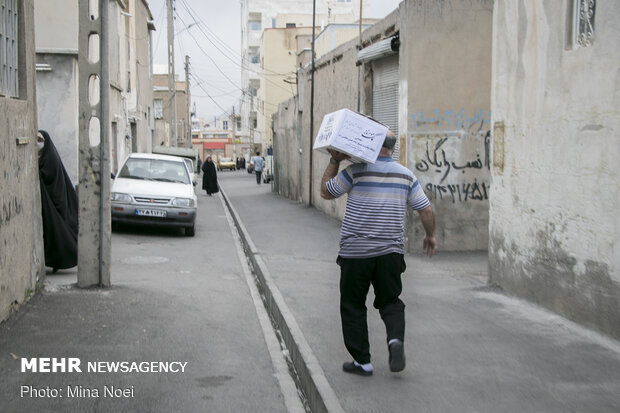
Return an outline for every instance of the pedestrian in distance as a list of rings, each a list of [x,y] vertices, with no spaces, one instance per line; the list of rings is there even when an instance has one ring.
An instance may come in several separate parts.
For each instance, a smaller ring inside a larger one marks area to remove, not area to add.
[[[257,151],[255,156],[251,158],[250,163],[253,167],[256,177],[256,181],[259,186],[261,183],[262,170],[264,165],[264,161],[262,157],[261,158],[260,153],[261,152]]]
[[[405,305],[399,297],[402,291],[401,275],[406,269],[404,258],[404,218],[408,207],[418,211],[426,234],[423,243],[424,252],[431,258],[436,248],[434,215],[429,201],[414,174],[391,158],[396,141],[394,134],[389,130],[375,164],[353,163],[338,173],[340,162],[350,157],[342,153],[329,148],[331,158],[322,178],[321,197],[330,200],[348,194],[345,213],[340,234],[340,246],[337,262],[340,267],[340,310],[344,344],[354,361],[343,363],[343,371],[368,377],[373,374],[368,336],[366,299],[371,283],[375,294],[373,306],[378,309],[386,328],[390,371],[397,372],[404,370],[406,363],[404,348],[405,328]]]
[[[54,274],[60,269],[68,269],[76,266],[78,258],[78,197],[75,189],[65,169],[61,159],[49,134],[43,130],[38,130],[37,140],[39,172],[44,246],[45,265],[52,268]]]
[[[196,173],[199,174],[200,174],[202,165],[202,161],[200,157],[200,155],[197,160]]]
[[[212,159],[209,155],[202,166],[203,176],[202,185],[202,189],[206,191],[207,195],[210,196],[215,193],[219,192],[217,177],[216,167]]]

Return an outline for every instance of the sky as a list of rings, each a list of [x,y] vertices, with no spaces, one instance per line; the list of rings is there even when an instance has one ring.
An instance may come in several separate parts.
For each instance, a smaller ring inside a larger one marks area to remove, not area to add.
[[[174,0],[175,10],[175,73],[179,79],[185,79],[184,68],[185,56],[190,56],[190,82],[192,102],[196,107],[196,116],[210,120],[225,114],[230,114],[242,95],[241,85],[240,40],[240,0]],[[166,73],[167,49],[167,41],[166,0],[147,0],[157,29],[153,34],[153,63]],[[370,0],[371,4],[367,10],[363,11],[364,18],[383,18],[395,9],[402,0]]]

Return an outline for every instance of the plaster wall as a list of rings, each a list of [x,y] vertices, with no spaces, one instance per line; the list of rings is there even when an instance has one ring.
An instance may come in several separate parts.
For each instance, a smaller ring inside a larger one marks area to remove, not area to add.
[[[398,34],[401,44],[398,52],[399,70],[399,120],[400,162],[414,172],[430,198],[437,216],[437,237],[441,250],[486,250],[488,243],[488,202],[490,182],[490,117],[492,0],[462,0],[438,1],[408,0],[401,3],[398,9],[362,33],[362,42],[365,47],[379,40]],[[314,114],[314,134],[318,129],[325,114],[345,107],[356,110],[358,98],[358,69],[360,78],[359,105],[361,112],[372,116],[373,66],[371,62],[356,66],[359,39],[353,39],[316,60]],[[303,202],[310,203],[310,173],[312,177],[312,205],[337,218],[343,218],[346,199],[327,201],[320,198],[321,179],[329,156],[314,151],[311,169],[309,152],[311,147],[310,128],[310,69],[307,65],[298,72],[298,91],[302,114],[299,126],[302,138],[300,142],[302,173],[291,172],[288,179],[301,175],[300,187]],[[416,214],[410,214],[406,224],[409,251],[419,250],[423,230]]]
[[[600,0],[596,2],[594,43],[588,47],[574,47],[569,40],[573,1],[539,0],[528,2],[498,2],[494,13],[493,128],[493,160],[490,211],[489,272],[492,283],[553,310],[575,321],[620,339],[620,171],[618,167],[620,126],[620,51],[617,46],[620,30],[616,22],[620,19],[620,3],[614,0]]]
[[[0,186],[0,321],[5,319],[17,306],[29,298],[36,288],[37,282],[41,282],[45,275],[42,232],[41,204],[36,143],[35,53],[34,32],[34,13],[32,0],[24,0],[20,9],[18,41],[19,81],[19,98],[0,98],[0,124],[3,132],[0,138],[0,178],[3,182]]]
[[[78,0],[34,0],[35,15],[36,47],[38,52],[51,52],[60,53],[70,51],[74,53],[78,50]]]
[[[493,0],[458,0],[442,1],[416,0],[403,2],[400,9],[403,20],[401,55],[400,92],[408,97],[402,108],[400,140],[406,139],[406,166],[414,172],[430,200],[436,215],[436,235],[440,250],[485,250],[488,245],[488,214],[490,190],[490,162],[491,90],[492,22]],[[407,231],[412,250],[419,249],[419,240],[423,233],[423,229],[414,213]]]
[[[298,126],[298,122],[301,120],[302,114],[297,98],[292,98],[287,101],[279,105],[277,113],[274,116],[274,138],[273,142],[274,156],[274,186],[279,194],[297,202],[302,200],[302,184],[301,180],[302,162],[302,141],[301,130]]]
[[[65,167],[74,185],[78,183],[78,98],[78,63],[76,54],[45,54],[37,53],[37,63],[44,63],[49,65],[51,71],[39,71],[36,76],[38,128],[46,130],[50,135],[57,149]]]

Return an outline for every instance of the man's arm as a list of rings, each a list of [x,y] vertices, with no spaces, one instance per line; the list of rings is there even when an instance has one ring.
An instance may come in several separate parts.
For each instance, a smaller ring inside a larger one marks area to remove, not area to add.
[[[330,161],[326,168],[322,178],[321,189],[320,194],[323,199],[331,200],[336,198],[327,190],[326,185],[329,180],[333,178],[338,174],[340,161],[348,158],[349,156],[342,153],[334,150],[328,149],[328,151],[331,155]]]
[[[421,220],[422,224],[424,228],[426,235],[423,242],[423,247],[426,253],[430,258],[434,254],[436,247],[436,242],[434,234],[435,228],[435,224],[434,215],[431,206],[429,206],[419,211],[418,210]]]

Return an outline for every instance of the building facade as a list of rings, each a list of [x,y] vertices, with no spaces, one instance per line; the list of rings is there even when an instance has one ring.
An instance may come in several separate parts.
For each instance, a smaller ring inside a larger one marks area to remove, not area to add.
[[[0,63],[7,69],[0,72],[0,123],[4,132],[0,142],[0,175],[3,181],[0,190],[0,321],[4,320],[8,315],[31,296],[45,277],[39,172],[36,141],[37,131],[35,68],[35,28],[33,0],[24,0],[19,2],[10,2],[2,8],[0,18],[5,22],[15,23],[0,26],[0,33],[4,46],[10,45],[0,57]]]
[[[190,107],[186,85],[186,81],[175,80],[176,89],[174,93],[170,93],[168,85],[168,76],[167,72],[159,71],[153,75],[153,97],[155,130],[154,139],[157,145],[186,147],[191,146],[186,137],[191,137],[191,130],[192,126],[189,109]],[[168,70],[164,65],[163,69]]]
[[[613,0],[579,1],[544,0],[536,2],[496,2],[494,14],[493,121],[493,158],[490,215],[489,268],[490,282],[504,289],[555,311],[570,319],[620,339],[620,169],[617,161],[620,155],[620,82],[618,75],[620,52],[617,46],[620,3]]]
[[[615,45],[620,4],[612,0],[553,0],[508,2],[451,0],[447,1],[405,0],[394,13],[362,34],[363,50],[357,51],[354,43],[344,45],[317,60],[315,76],[315,120],[308,119],[310,78],[307,66],[299,72],[299,96],[280,105],[275,123],[275,186],[281,194],[313,205],[331,215],[342,219],[345,201],[325,202],[319,198],[320,178],[329,156],[311,151],[313,136],[308,132],[312,123],[315,133],[325,112],[356,105],[355,63],[361,68],[360,111],[383,121],[399,135],[398,160],[416,174],[436,212],[438,249],[463,251],[489,248],[489,284],[545,307],[583,325],[619,339],[620,335],[620,260],[619,181],[620,91],[617,74],[620,53]],[[422,232],[412,214],[405,224],[409,252],[421,251]]]
[[[115,172],[126,157],[132,152],[151,152],[154,130],[152,102],[152,32],[155,26],[146,0],[107,0],[109,8],[108,35],[109,42],[110,114],[111,125],[109,137],[111,170]],[[67,171],[75,184],[78,180],[78,0],[35,0],[35,9],[37,64],[38,114],[39,127],[49,132],[57,147]]]
[[[268,77],[269,73],[261,69],[261,62],[260,49],[263,29],[272,28],[312,27],[313,21],[313,2],[298,0],[287,1],[257,0],[241,0],[241,82],[243,93],[240,104],[241,127],[239,131],[239,136],[243,142],[251,142],[258,150],[262,150],[266,138],[258,128],[259,118],[264,118],[260,121],[268,124],[269,122],[261,111],[259,102],[257,97],[262,77]],[[359,21],[360,0],[317,0],[316,5],[316,13],[315,24],[321,28],[331,23],[351,23]],[[362,0],[363,11],[369,6],[371,0]]]
[[[430,198],[437,215],[437,240],[443,250],[485,250],[488,244],[488,202],[490,179],[489,159],[492,15],[493,0],[452,0],[445,2],[424,1],[424,7],[419,7],[420,1],[405,1],[391,14],[362,33],[362,49],[359,51],[360,39],[354,39],[325,54],[316,60],[314,78],[314,119],[310,118],[312,76],[310,62],[298,70],[298,96],[280,105],[275,126],[274,148],[276,167],[275,185],[283,195],[313,205],[331,215],[343,218],[346,200],[326,201],[320,197],[321,176],[329,157],[322,153],[312,151],[312,144],[324,115],[342,108],[357,110],[387,125],[399,138],[394,158],[414,172]],[[417,218],[410,215],[406,228],[409,251],[417,251],[422,229]]]

